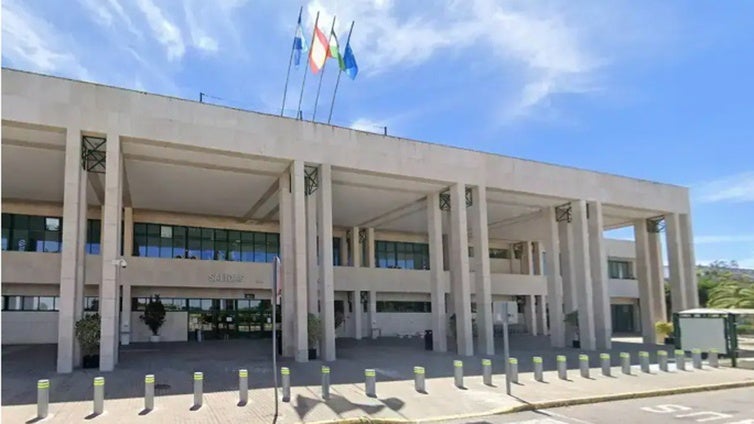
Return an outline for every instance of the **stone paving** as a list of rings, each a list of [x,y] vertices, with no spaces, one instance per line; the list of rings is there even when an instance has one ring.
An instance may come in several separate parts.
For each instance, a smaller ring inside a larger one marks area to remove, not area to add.
[[[615,343],[612,353],[613,378],[600,376],[598,352],[591,353],[591,380],[580,378],[577,367],[579,349],[549,349],[546,337],[515,336],[511,337],[511,356],[519,358],[520,384],[513,385],[513,397],[504,395],[503,361],[501,355],[492,356],[495,387],[483,386],[481,376],[481,357],[460,358],[455,355],[423,351],[422,339],[338,340],[338,361],[331,363],[332,398],[327,402],[321,401],[319,360],[302,365],[281,359],[279,365],[291,368],[292,394],[291,403],[280,403],[280,422],[318,421],[367,416],[391,419],[416,420],[421,418],[487,412],[531,402],[684,386],[754,380],[753,371],[726,369],[710,369],[642,375],[635,366],[631,376],[620,375],[618,352],[632,352],[632,363],[638,364],[638,350],[652,351],[651,360],[655,362],[657,348],[672,350],[666,346],[646,346],[630,343]],[[70,375],[54,374],[54,346],[3,346],[2,371],[2,422],[27,422],[36,416],[36,380],[43,377],[51,379],[49,422],[82,422],[92,411],[92,378],[101,375],[106,378],[106,395],[105,414],[94,418],[94,422],[272,422],[274,406],[269,340],[190,343],[136,344],[123,349],[118,367],[113,373],[100,373],[95,370],[77,370]],[[155,410],[142,415],[144,376],[147,372],[156,374],[158,387]],[[204,371],[204,407],[192,412],[193,371]],[[239,367],[249,369],[250,401],[247,406],[238,406],[238,371]],[[568,358],[570,382],[558,380],[553,372],[556,354],[565,354]],[[364,368],[374,368],[377,372],[377,398],[364,395]],[[415,365],[425,366],[428,394],[417,393],[413,387],[413,369]],[[531,356],[544,356],[546,383],[534,382],[531,373]],[[453,359],[464,359],[465,389],[453,387]]]

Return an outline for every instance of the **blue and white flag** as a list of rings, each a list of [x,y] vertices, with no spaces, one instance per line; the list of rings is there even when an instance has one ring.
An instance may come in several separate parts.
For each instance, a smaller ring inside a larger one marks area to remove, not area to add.
[[[354,55],[350,46],[350,40],[345,47],[345,51],[343,56],[344,70],[345,72],[352,80],[355,79],[358,73],[358,66]]]
[[[301,60],[302,52],[307,54],[308,50],[308,46],[304,35],[302,26],[301,21],[301,12],[298,18],[298,23],[296,33],[293,44],[294,54],[294,65],[299,66]]]

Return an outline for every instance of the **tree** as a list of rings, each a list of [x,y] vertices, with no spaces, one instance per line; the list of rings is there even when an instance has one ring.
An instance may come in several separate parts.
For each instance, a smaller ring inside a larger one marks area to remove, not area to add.
[[[716,308],[754,308],[754,283],[739,281],[728,281],[720,284],[711,290],[708,306]]]
[[[159,295],[155,295],[153,299],[151,297],[145,308],[144,314],[140,317],[150,329],[154,336],[158,336],[159,328],[164,324],[166,312],[164,306],[161,301]]]

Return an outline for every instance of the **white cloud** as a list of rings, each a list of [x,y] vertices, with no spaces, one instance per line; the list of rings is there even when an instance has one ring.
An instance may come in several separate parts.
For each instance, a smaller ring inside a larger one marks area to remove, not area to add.
[[[113,12],[121,22],[123,23],[128,31],[139,38],[142,38],[142,33],[135,27],[131,19],[122,6],[117,0],[79,0],[79,3],[87,9],[94,15],[92,20],[106,28],[109,28],[118,22],[114,19]]]
[[[152,30],[159,43],[165,47],[168,60],[172,60],[181,59],[185,52],[185,48],[180,29],[172,22],[165,17],[160,9],[150,0],[137,0],[137,4],[139,8],[145,15]]]
[[[745,234],[743,235],[728,235],[706,236],[695,236],[694,239],[695,244],[704,244],[727,243],[745,243],[754,242],[754,234]]]
[[[724,177],[697,185],[693,188],[692,193],[699,201],[707,203],[720,202],[754,202],[754,172],[750,171],[738,174]]]
[[[23,3],[12,1],[4,1],[2,5],[2,13],[3,56],[7,57],[17,67],[39,72],[52,73],[57,73],[81,79],[89,79],[89,72],[80,63],[77,57],[65,47],[65,39],[49,22],[34,15],[24,8]]]
[[[350,124],[349,127],[353,129],[367,132],[378,133],[384,133],[385,123],[383,122],[377,121],[366,118],[359,118]]]

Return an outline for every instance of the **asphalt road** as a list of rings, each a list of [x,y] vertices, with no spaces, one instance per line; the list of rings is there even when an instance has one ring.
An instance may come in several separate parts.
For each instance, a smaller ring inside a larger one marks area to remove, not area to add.
[[[630,400],[602,403],[486,417],[467,420],[453,421],[448,423],[483,424],[515,423],[522,424],[576,424],[627,423],[656,424],[690,423],[735,424],[754,424],[754,388],[746,388]]]

